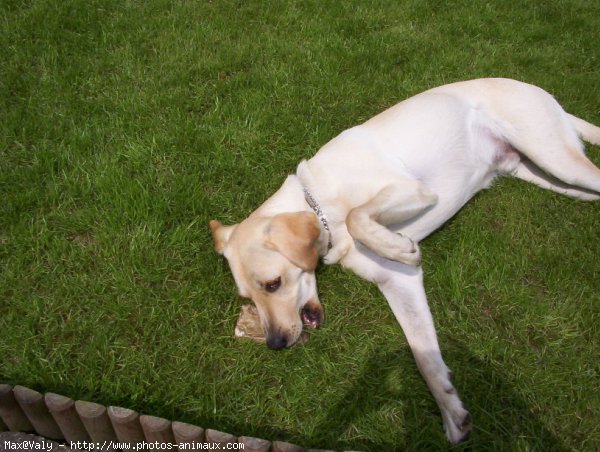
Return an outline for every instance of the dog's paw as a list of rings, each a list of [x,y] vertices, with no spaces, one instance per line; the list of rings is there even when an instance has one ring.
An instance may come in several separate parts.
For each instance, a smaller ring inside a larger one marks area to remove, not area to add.
[[[417,249],[413,252],[409,253],[405,253],[399,256],[396,260],[399,262],[412,266],[419,266],[421,263],[421,253],[419,248],[417,246]]]
[[[333,250],[331,250],[324,256],[323,256],[322,260],[324,264],[329,265],[337,263],[341,257],[341,253],[333,252]]]
[[[421,252],[419,247],[411,238],[398,233],[396,236],[396,245],[390,249],[387,257],[398,262],[413,266],[419,266],[421,262]]]
[[[347,254],[353,244],[352,240],[348,240],[343,242],[337,243],[322,257],[322,261],[327,265],[335,264]]]
[[[462,408],[457,410],[448,417],[444,416],[444,430],[449,441],[453,444],[458,444],[468,440],[472,430],[472,419],[470,413],[466,409]]]

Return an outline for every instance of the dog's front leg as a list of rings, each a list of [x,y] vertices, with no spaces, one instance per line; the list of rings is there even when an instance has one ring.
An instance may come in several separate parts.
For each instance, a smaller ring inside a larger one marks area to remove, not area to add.
[[[360,246],[353,249],[344,257],[342,264],[364,278],[376,283],[387,300],[403,330],[417,363],[418,367],[440,408],[447,437],[453,444],[466,440],[471,430],[471,418],[469,413],[464,407],[451,381],[451,373],[442,358],[433,321],[424,290],[422,269],[393,262],[382,258],[369,249]]]
[[[349,234],[356,240],[382,257],[414,266],[420,265],[420,251],[417,244],[409,237],[390,231],[385,225],[403,222],[421,213],[437,202],[437,196],[419,181],[409,178],[399,179],[394,184],[386,186],[367,202],[351,210],[347,215],[346,222]]]
[[[401,325],[419,368],[441,410],[446,434],[449,440],[453,443],[461,442],[467,438],[471,430],[471,418],[469,413],[464,407],[451,382],[451,373],[443,361],[436,334],[432,317],[423,287],[423,277],[421,268],[405,267],[404,271],[392,272],[377,285],[386,298],[396,318]]]

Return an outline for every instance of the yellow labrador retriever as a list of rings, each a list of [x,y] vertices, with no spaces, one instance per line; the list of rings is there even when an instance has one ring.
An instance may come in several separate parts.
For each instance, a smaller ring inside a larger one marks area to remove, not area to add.
[[[600,200],[600,170],[586,158],[581,138],[600,146],[600,128],[565,112],[552,96],[535,86],[508,79],[481,79],[451,84],[432,89],[404,101],[360,125],[345,131],[328,143],[312,158],[299,164],[296,174],[288,177],[280,189],[246,219],[237,225],[225,226],[214,220],[210,222],[216,249],[227,258],[241,296],[249,298],[256,304],[270,349],[279,349],[293,345],[299,337],[303,326],[318,327],[324,318],[318,296],[315,273],[319,256],[328,264],[339,263],[378,285],[404,332],[420,370],[440,408],[447,437],[453,444],[464,440],[471,431],[471,420],[450,380],[450,372],[442,358],[424,289],[418,243],[450,218],[477,192],[487,187],[500,175],[511,175],[574,198],[589,200]]]

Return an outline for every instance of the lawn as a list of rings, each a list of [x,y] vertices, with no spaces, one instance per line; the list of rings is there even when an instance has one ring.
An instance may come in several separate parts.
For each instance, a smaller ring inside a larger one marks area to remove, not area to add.
[[[338,267],[319,267],[318,277],[327,320],[306,345],[279,352],[232,338],[240,301],[226,262],[214,252],[207,224],[213,217],[230,224],[242,220],[279,186],[301,159],[307,158],[338,133],[413,94],[447,82],[486,76],[511,77],[538,85],[553,93],[568,111],[600,125],[600,2],[418,1],[327,1],[3,0],[0,15],[0,382],[22,385],[230,432],[314,447],[374,451],[447,449],[438,409],[419,374],[400,328],[377,288]],[[446,362],[453,371],[456,387],[473,415],[474,431],[466,447],[475,450],[599,450],[600,420],[600,203],[578,202],[515,180],[504,180],[479,195],[447,225],[422,243],[426,286]],[[587,146],[592,159],[600,165],[600,148]]]

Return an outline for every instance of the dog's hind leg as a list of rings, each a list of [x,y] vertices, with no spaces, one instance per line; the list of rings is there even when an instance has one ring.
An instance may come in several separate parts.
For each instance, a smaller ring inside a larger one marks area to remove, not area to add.
[[[567,114],[571,122],[575,128],[582,139],[590,143],[600,146],[600,127],[590,123],[582,119],[570,114]]]
[[[600,193],[600,170],[585,156],[584,149],[580,136],[587,140],[597,143],[600,139],[600,129],[589,123],[566,113],[558,103],[546,93],[545,96],[532,98],[527,114],[517,110],[512,111],[510,117],[504,118],[505,123],[511,123],[510,127],[504,129],[503,135],[513,147],[524,155],[543,171],[575,189],[579,188],[594,193]],[[520,168],[520,174],[515,175],[536,183],[537,177],[532,177],[533,173],[530,167],[525,166]]]
[[[420,265],[420,251],[417,245],[411,238],[395,233],[388,229],[386,225],[402,222],[417,215],[437,203],[437,196],[417,180],[406,178],[393,185],[388,186],[381,190],[367,202],[351,210],[346,219],[346,224],[349,232],[352,237],[382,257],[411,265]]]
[[[577,199],[591,201],[600,199],[600,194],[591,191],[587,191],[571,185],[567,184],[543,171],[527,159],[522,159],[519,163],[515,170],[511,172],[511,175],[518,178],[534,184],[540,187]]]
[[[554,142],[549,144],[543,157],[539,159],[539,155],[530,155],[521,148],[516,147],[532,160],[534,164],[547,173],[559,180],[575,189],[582,189],[589,192],[600,194],[600,171],[585,155],[580,147],[571,146],[558,142]],[[521,176],[525,176],[525,170],[521,169]]]

